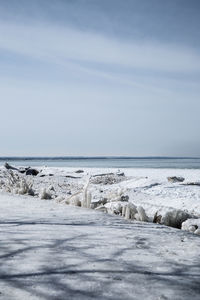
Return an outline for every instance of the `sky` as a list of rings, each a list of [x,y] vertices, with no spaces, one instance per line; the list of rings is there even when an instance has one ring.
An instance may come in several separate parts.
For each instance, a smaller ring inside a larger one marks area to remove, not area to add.
[[[22,0],[0,0],[0,156],[56,156],[71,155],[96,156],[100,155],[141,156],[200,156],[200,140],[199,136],[200,120],[200,0],[194,0],[50,0],[36,0],[32,1]]]

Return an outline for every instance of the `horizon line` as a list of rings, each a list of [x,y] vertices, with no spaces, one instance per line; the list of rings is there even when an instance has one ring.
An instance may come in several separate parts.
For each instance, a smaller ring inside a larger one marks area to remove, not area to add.
[[[114,155],[103,155],[91,156],[79,155],[75,156],[71,155],[66,155],[68,156],[0,156],[0,160],[44,160],[44,159],[48,160],[71,159],[200,159],[200,157],[194,156],[134,156]]]

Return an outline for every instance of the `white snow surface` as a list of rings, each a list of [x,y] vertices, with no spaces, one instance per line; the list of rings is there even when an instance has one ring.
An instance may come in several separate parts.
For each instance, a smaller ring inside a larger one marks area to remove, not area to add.
[[[69,203],[69,198],[73,195],[78,196],[71,199],[72,203],[79,203],[81,199],[80,191],[82,194],[85,184],[86,186],[90,177],[89,184],[87,188],[88,197],[90,196],[92,203],[99,202],[101,198],[109,200],[105,206],[108,212],[112,212],[118,210],[121,195],[128,196],[130,202],[136,206],[144,209],[149,221],[153,221],[155,214],[162,216],[162,220],[166,219],[166,215],[177,215],[177,210],[181,210],[185,214],[189,214],[189,218],[200,217],[200,170],[191,169],[121,169],[120,172],[124,172],[125,176],[103,177],[93,177],[93,175],[111,173],[115,173],[119,170],[113,168],[109,169],[86,168],[82,169],[83,173],[76,173],[77,169],[73,168],[57,168],[45,167],[37,167],[40,171],[39,175],[35,177],[29,176],[24,176],[29,179],[28,185],[32,186],[36,196],[40,196],[44,194],[49,196],[53,199],[57,198],[58,201]],[[170,176],[184,177],[186,181],[179,183],[171,183],[166,179]],[[0,166],[0,190],[2,180],[4,180],[4,168]],[[20,193],[23,188],[14,188],[11,192],[16,193]],[[188,185],[188,183],[199,183],[199,185]],[[122,208],[126,203],[120,203]],[[40,197],[44,199],[49,197]],[[83,199],[83,202],[87,201]],[[83,206],[86,207],[85,203]]]
[[[199,258],[200,236],[200,185],[186,185],[192,182],[199,182],[200,170],[150,169],[124,169],[125,176],[103,177],[90,177],[93,175],[119,171],[114,169],[83,169],[84,173],[74,173],[78,169],[66,168],[52,168],[40,167],[41,172],[35,177],[27,176],[31,189],[35,192],[35,196],[13,195],[19,187],[8,188],[5,169],[0,167],[0,183],[1,187],[0,198],[0,256],[1,260],[0,277],[0,298],[5,299],[139,299],[144,296],[148,299],[200,299],[200,262]],[[152,219],[156,212],[170,223],[172,216],[190,215],[190,219],[182,223],[182,230],[152,223]],[[168,183],[167,176],[182,176],[186,180],[182,183]],[[92,205],[107,198],[107,203],[98,207],[98,210],[83,208]],[[51,195],[51,200],[42,200],[38,198],[44,190]],[[125,213],[135,215],[136,220],[127,220],[119,215]],[[82,207],[74,207],[65,203],[82,203]],[[119,214],[118,216],[103,213],[106,211]],[[119,200],[123,197],[129,196],[129,201]],[[149,222],[136,222],[143,219]],[[12,193],[2,192],[7,189]],[[39,176],[46,173],[45,177]],[[79,178],[68,178],[70,176]],[[128,207],[129,211],[123,208]]]
[[[0,298],[5,299],[138,299],[144,298],[149,299],[200,299],[200,266],[199,255],[200,237],[184,231],[150,223],[125,221],[125,219],[88,209],[63,205],[59,205],[51,200],[42,200],[25,196],[10,196],[0,193],[0,239],[1,243],[0,252],[1,263],[0,274]]]
[[[200,182],[200,169],[159,169],[131,168],[129,169],[121,169],[120,171],[125,173],[126,179],[116,184],[105,186],[103,187],[103,191],[108,193],[117,192],[119,189],[129,196],[129,201],[134,203],[136,205],[143,206],[149,215],[153,217],[156,212],[165,213],[170,210],[175,209],[180,209],[198,217],[200,217],[200,186],[187,185],[187,183],[196,182]],[[113,168],[109,169],[84,168],[84,175],[77,174],[74,176],[82,176],[84,182],[84,178],[88,175],[117,172],[118,170]],[[46,174],[51,173],[57,175],[74,174],[72,173],[78,169],[70,168],[51,168],[45,167],[42,172]],[[185,181],[182,183],[170,183],[166,178],[170,176],[175,176],[184,177]],[[94,195],[98,193],[101,186],[96,185],[95,187],[90,185],[90,188]]]

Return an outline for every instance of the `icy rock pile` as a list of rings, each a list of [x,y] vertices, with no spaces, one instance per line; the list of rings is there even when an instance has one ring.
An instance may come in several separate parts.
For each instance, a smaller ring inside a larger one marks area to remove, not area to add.
[[[153,217],[147,214],[148,210],[145,211],[144,207],[140,206],[136,206],[133,202],[128,202],[129,197],[125,195],[125,191],[119,189],[116,193],[110,193],[106,195],[106,198],[101,199],[97,202],[94,203],[98,206],[94,208],[96,209],[111,214],[116,214],[121,216],[128,220],[134,220],[146,222],[152,222],[172,227],[181,229],[182,223],[191,217],[187,212],[177,209],[173,209],[161,212],[162,214],[155,213]]]
[[[54,179],[54,182],[48,178],[46,179],[41,179],[40,176],[28,176],[25,174],[20,173],[19,169],[12,168],[10,169],[2,170],[0,174],[0,189],[6,192],[23,195],[39,196],[42,199],[47,200],[54,199],[59,203],[90,209],[94,209],[103,212],[120,216],[128,220],[132,220],[156,223],[185,230],[196,234],[200,234],[200,219],[191,219],[193,216],[182,210],[161,206],[159,207],[155,205],[142,202],[142,205],[133,199],[129,199],[129,196],[132,197],[127,185],[123,183],[114,185],[126,179],[124,173],[111,173],[94,175],[90,178],[88,174],[79,181],[73,181],[74,177],[68,176],[71,179],[63,180],[66,176],[62,176]],[[183,178],[176,177],[172,177],[172,182],[181,182]],[[145,187],[145,190],[157,185],[154,183],[149,186]],[[109,185],[113,185],[112,187],[107,186]]]
[[[87,208],[91,208],[92,195],[90,191],[88,189],[89,183],[89,179],[83,189],[83,190],[77,192],[69,197],[65,198],[66,197],[57,197],[56,200],[57,202],[64,203],[68,205],[77,206]]]
[[[199,218],[197,219],[189,219],[182,223],[182,225],[181,229],[187,231],[188,231],[195,234],[200,235],[200,220]]]
[[[94,209],[99,210],[105,212],[109,214],[113,214],[118,215],[123,217],[127,220],[134,220],[146,222],[150,221],[143,207],[134,205],[132,202],[127,202],[125,203],[121,201],[121,199],[116,200],[118,201],[108,201],[103,205],[98,206]]]
[[[187,212],[180,210],[174,209],[172,210],[167,212],[161,219],[161,223],[167,226],[181,229],[182,225],[183,222],[187,220],[190,216]]]
[[[172,227],[181,229],[182,223],[187,220],[191,216],[186,212],[181,210],[173,209],[163,212],[162,215],[158,215],[156,212],[153,218],[147,214],[143,206],[137,206],[133,203],[128,201],[129,197],[126,195],[124,190],[120,189],[114,192],[112,191],[107,193],[104,197],[100,197],[96,202],[95,199],[92,200],[92,194],[89,190],[89,180],[83,189],[83,190],[78,192],[66,199],[57,200],[60,202],[63,202],[69,205],[77,206],[94,209],[100,211],[110,214],[118,215],[123,217],[127,220],[133,220],[145,222],[152,222],[161,224]]]
[[[111,214],[115,214],[123,217],[128,220],[130,219],[140,221],[148,222],[150,220],[149,219],[143,207],[134,205],[132,202],[128,202],[129,198],[126,194],[125,196],[125,191],[121,189],[117,189],[119,190],[115,192],[111,192],[107,193],[106,197],[105,197],[101,199],[97,202],[91,203],[96,206],[94,208],[101,211]]]
[[[42,199],[46,199],[45,200],[53,198],[53,194],[55,194],[55,191],[52,185],[48,189],[44,188],[43,187],[40,191],[40,187],[33,189],[33,180],[32,176],[27,176],[24,174],[19,172],[12,169],[8,169],[3,172],[3,179],[0,180],[0,188],[2,191],[14,194],[25,195],[34,196],[38,196]]]
[[[181,177],[173,176],[171,177],[167,177],[168,181],[172,183],[182,182],[186,179],[184,178],[180,176]]]
[[[49,200],[52,199],[52,196],[50,192],[50,189],[46,190],[46,188],[43,188],[40,193],[40,195],[39,195],[41,199],[45,200]]]
[[[122,213],[122,217],[125,217],[126,220],[131,219],[139,221],[148,222],[149,220],[143,207],[141,206],[136,207],[133,203],[130,202],[123,206]]]
[[[1,189],[6,192],[10,193],[23,195],[27,194],[33,196],[35,195],[35,193],[32,187],[33,185],[31,178],[26,178],[22,176],[23,175],[17,173],[12,170],[6,170],[8,171],[4,172],[4,180],[1,180],[0,183],[0,189]]]
[[[92,184],[96,184],[109,185],[115,184],[120,182],[124,180],[125,179],[125,175],[122,173],[116,174],[112,173],[110,174],[106,174],[96,175],[91,178],[90,181]]]

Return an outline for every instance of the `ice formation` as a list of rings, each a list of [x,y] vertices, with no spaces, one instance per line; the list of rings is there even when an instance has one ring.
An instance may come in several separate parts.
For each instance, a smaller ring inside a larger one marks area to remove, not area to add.
[[[192,232],[199,235],[200,233],[200,218],[192,218],[188,219],[182,223],[182,225],[181,229],[187,231]]]
[[[48,192],[46,189],[47,188],[43,188],[40,193],[40,197],[41,199],[48,200],[52,199],[52,197],[49,190]]]
[[[190,216],[187,212],[180,210],[174,209],[170,211],[168,211],[163,217],[162,216],[161,223],[167,226],[173,227],[181,229],[182,223],[187,220]]]
[[[73,171],[65,171],[65,169],[60,169],[44,168],[35,176],[26,176],[26,174],[21,174],[18,169],[9,170],[0,168],[0,189],[5,192],[23,195],[29,195],[43,199],[54,199],[58,203],[94,209],[111,214],[119,215],[128,220],[133,220],[158,223],[182,229],[199,235],[200,223],[196,217],[199,217],[200,206],[197,201],[200,197],[200,193],[195,186],[189,186],[187,182],[196,182],[200,173],[194,176],[195,170],[190,171],[189,181],[188,180],[187,174],[183,174],[185,179],[185,185],[179,181],[172,185],[171,183],[166,180],[167,176],[172,171],[158,171],[158,178],[154,178],[152,174],[153,170],[137,170],[136,175],[132,176],[133,170],[129,171],[131,176],[127,177],[125,175],[121,176],[116,173],[102,173],[95,175],[90,173],[97,173],[97,171],[84,172],[79,179],[73,175]],[[178,178],[178,171],[173,170],[174,174]]]

